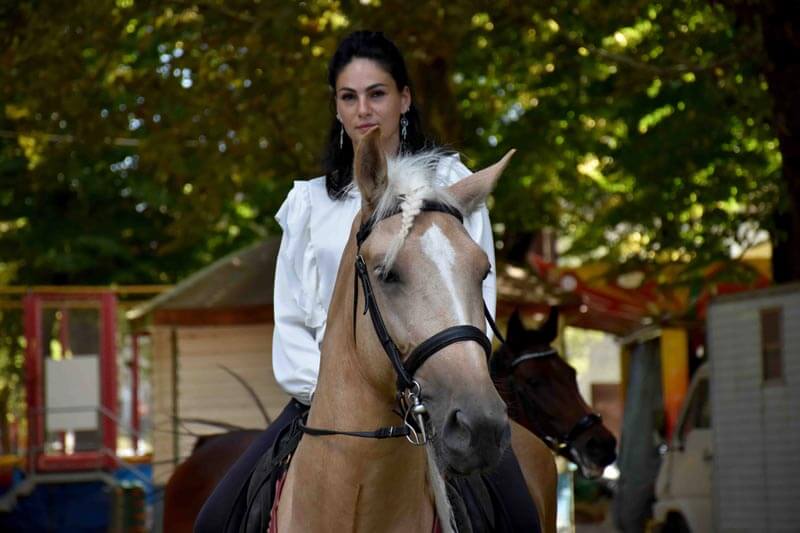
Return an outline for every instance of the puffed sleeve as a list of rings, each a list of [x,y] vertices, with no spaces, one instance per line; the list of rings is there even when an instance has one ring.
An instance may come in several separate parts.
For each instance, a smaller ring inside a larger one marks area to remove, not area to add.
[[[290,395],[305,404],[310,404],[316,386],[319,368],[320,350],[316,335],[317,330],[324,322],[324,312],[319,304],[316,284],[319,279],[315,256],[310,240],[310,200],[306,182],[296,182],[275,217],[283,231],[276,267],[274,290],[274,327],[272,353],[274,375],[280,386]]]
[[[480,207],[465,217],[464,224],[467,231],[476,243],[480,245],[488,256],[491,266],[491,271],[483,283],[483,298],[493,318],[496,316],[496,268],[493,233],[487,207],[484,202]],[[457,154],[443,159],[437,171],[440,178],[447,184],[452,184],[473,173],[461,162],[460,158]],[[487,324],[487,335],[492,338],[493,333]]]

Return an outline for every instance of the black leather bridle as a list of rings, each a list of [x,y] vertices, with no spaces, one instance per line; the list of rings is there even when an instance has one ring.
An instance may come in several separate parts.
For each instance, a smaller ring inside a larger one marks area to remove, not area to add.
[[[574,424],[570,430],[562,435],[548,435],[543,431],[544,436],[543,440],[552,450],[563,454],[569,452],[573,447],[576,440],[585,432],[594,426],[602,423],[602,417],[598,413],[590,412],[584,416]],[[513,377],[514,368],[525,361],[537,358],[554,356],[558,356],[558,352],[554,349],[550,348],[545,350],[532,352],[527,352],[513,359],[510,365],[510,377]],[[528,400],[519,386],[515,386],[514,390],[519,402],[527,404]],[[526,408],[526,411],[531,410]]]
[[[404,422],[402,426],[385,427],[374,431],[341,431],[311,428],[300,422],[300,428],[304,433],[315,436],[332,435],[343,435],[367,438],[391,438],[404,436],[414,445],[424,445],[427,441],[424,416],[428,413],[421,399],[421,387],[413,376],[429,358],[450,344],[467,341],[478,342],[486,352],[487,361],[492,355],[492,342],[482,330],[472,325],[458,325],[449,327],[427,339],[415,347],[405,360],[399,349],[386,328],[375,298],[367,266],[360,252],[362,244],[369,236],[377,223],[400,212],[400,205],[379,218],[371,216],[361,226],[356,234],[357,252],[355,261],[353,330],[355,339],[358,308],[359,281],[365,298],[363,314],[369,313],[375,332],[397,375],[396,387],[397,391],[398,411]],[[424,201],[421,211],[445,213],[455,217],[463,224],[463,215],[456,209],[440,202]],[[484,314],[494,333],[502,341],[502,337],[484,301]]]

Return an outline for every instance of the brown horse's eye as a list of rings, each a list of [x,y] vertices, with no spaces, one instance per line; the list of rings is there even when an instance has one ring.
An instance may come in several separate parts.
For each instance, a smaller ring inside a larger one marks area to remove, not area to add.
[[[543,383],[543,381],[539,379],[533,378],[527,378],[526,381],[527,385],[531,387],[532,388],[536,388],[540,387]]]
[[[379,280],[384,283],[389,284],[397,283],[401,280],[395,271],[391,270],[385,270],[379,266],[376,270],[376,274]]]

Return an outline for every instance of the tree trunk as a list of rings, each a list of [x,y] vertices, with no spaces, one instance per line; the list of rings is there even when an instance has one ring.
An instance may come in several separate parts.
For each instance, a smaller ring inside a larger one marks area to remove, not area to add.
[[[0,388],[0,454],[10,454],[15,450],[12,450],[12,445],[10,433],[10,425],[8,422],[8,416],[10,409],[10,388],[7,386]]]
[[[774,282],[800,281],[800,15],[800,8],[796,2],[779,0],[764,2],[761,12],[763,39],[768,61],[765,72],[773,102],[773,122],[780,145],[782,157],[782,179],[785,202],[775,215],[776,228],[772,235],[773,249],[772,263]]]
[[[413,78],[416,85],[417,100],[422,112],[422,118],[427,130],[438,143],[442,143],[447,147],[457,149],[464,144],[464,139],[456,97],[452,89],[452,83],[450,79],[452,72],[448,59],[442,55],[438,55],[423,63],[416,65]]]

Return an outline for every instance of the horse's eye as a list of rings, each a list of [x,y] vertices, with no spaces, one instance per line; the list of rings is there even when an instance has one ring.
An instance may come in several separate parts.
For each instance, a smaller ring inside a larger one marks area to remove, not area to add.
[[[386,284],[396,283],[400,281],[399,276],[392,270],[385,270],[379,267],[376,270],[376,274],[379,280]]]
[[[488,278],[492,271],[490,267],[485,273],[483,276],[482,280],[486,280]]]
[[[543,381],[539,379],[533,378],[527,378],[526,381],[527,385],[533,388],[537,388],[542,385]]]

